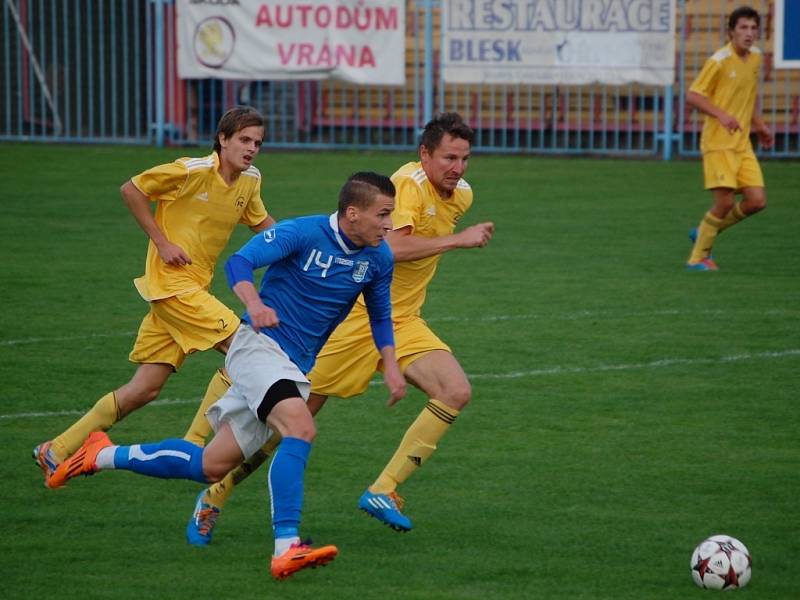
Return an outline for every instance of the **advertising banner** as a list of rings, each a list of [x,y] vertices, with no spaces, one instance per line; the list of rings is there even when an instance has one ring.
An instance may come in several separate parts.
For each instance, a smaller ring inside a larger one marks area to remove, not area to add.
[[[405,2],[397,0],[177,0],[178,73],[180,78],[207,78],[261,80],[320,79],[335,78],[359,84],[400,85],[405,84]]]
[[[443,0],[443,76],[447,83],[465,83],[586,84],[597,82],[608,84],[623,84],[634,82],[657,85],[669,85],[675,80],[675,0]]]

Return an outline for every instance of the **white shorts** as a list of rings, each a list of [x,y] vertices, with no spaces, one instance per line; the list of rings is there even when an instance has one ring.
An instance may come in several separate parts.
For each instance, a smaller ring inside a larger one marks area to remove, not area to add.
[[[225,395],[209,408],[206,415],[213,429],[217,431],[223,422],[229,422],[236,440],[245,458],[249,458],[265,444],[271,433],[266,424],[258,419],[257,411],[267,392],[273,384],[282,379],[287,379],[295,382],[303,398],[307,400],[310,390],[310,383],[306,377],[272,338],[255,331],[247,324],[242,322],[233,339],[225,359],[225,366],[233,383]]]

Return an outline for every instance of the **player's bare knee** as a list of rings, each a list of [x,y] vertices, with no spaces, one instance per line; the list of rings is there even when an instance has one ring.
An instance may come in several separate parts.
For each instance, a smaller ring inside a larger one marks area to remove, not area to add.
[[[316,435],[316,428],[313,418],[306,405],[301,402],[302,396],[295,382],[287,379],[283,379],[276,382],[269,388],[257,410],[258,419],[267,423],[283,437],[295,437],[312,443]],[[297,403],[292,405],[288,413],[285,407],[270,418],[270,416],[278,405],[289,399],[297,399]]]
[[[723,216],[719,218],[721,218],[732,210],[736,203],[732,196],[730,201],[722,200],[718,200],[715,205],[714,210],[711,212]]]
[[[210,483],[216,483],[222,480],[236,465],[226,464],[219,462],[208,462],[204,459],[203,464],[203,473],[206,479]]]
[[[277,423],[280,428],[279,432],[284,437],[291,437],[301,439],[312,444],[317,434],[315,423],[308,410],[301,406],[302,410],[292,414],[290,418],[283,418]]]
[[[440,400],[450,407],[458,410],[462,410],[467,406],[471,399],[471,385],[467,381],[458,384],[448,386],[448,387]]]
[[[766,195],[762,192],[747,198],[747,213],[751,215],[759,212],[765,209],[767,204],[766,199]]]
[[[313,444],[317,431],[313,419],[306,420],[302,420],[299,422],[293,422],[289,428],[288,436],[300,439]]]
[[[204,465],[203,473],[208,483],[212,484],[220,481],[224,478],[227,473],[222,473],[221,471],[211,468],[206,468]]]

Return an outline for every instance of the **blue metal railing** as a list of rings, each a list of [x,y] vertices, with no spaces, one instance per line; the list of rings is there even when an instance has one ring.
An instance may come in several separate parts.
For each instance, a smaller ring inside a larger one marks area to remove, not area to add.
[[[266,115],[266,146],[289,148],[341,148],[414,149],[419,129],[435,111],[460,111],[476,130],[475,151],[510,153],[597,154],[652,156],[668,160],[674,155],[697,155],[702,118],[685,107],[686,90],[708,56],[726,41],[724,14],[739,4],[731,0],[678,0],[676,80],[674,86],[606,85],[446,84],[439,67],[443,39],[439,0],[407,0],[405,61],[407,70],[406,86],[360,86],[334,81],[262,81],[182,80],[177,77],[175,0],[2,0],[0,103],[0,140],[209,146],[222,111],[233,103],[249,103]],[[752,5],[762,13],[762,49],[766,52],[759,97],[766,119],[778,133],[775,148],[760,152],[761,156],[799,157],[798,106],[800,95],[800,71],[774,69],[771,62],[772,12],[768,0],[753,0]]]

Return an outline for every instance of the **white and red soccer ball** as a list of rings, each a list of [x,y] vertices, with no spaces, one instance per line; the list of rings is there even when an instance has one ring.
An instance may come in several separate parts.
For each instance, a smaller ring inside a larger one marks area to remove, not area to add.
[[[745,545],[737,539],[726,535],[714,535],[701,542],[695,549],[692,555],[690,564],[693,580],[699,587],[711,589],[726,590],[734,590],[745,586],[751,578],[751,556]]]

